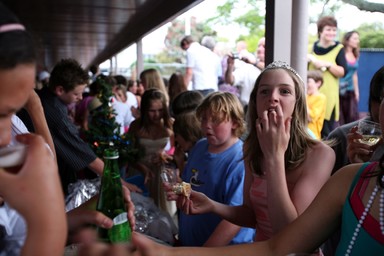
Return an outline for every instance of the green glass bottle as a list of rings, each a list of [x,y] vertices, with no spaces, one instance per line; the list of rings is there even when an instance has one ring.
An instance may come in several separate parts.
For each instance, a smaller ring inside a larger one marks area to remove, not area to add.
[[[122,186],[120,177],[118,161],[119,155],[116,149],[109,148],[104,151],[104,168],[101,183],[99,197],[96,209],[104,214],[113,220],[114,226],[110,229],[105,229],[98,226],[98,235],[100,240],[109,243],[116,243],[127,242],[131,240],[131,230],[129,222],[127,218],[127,212],[123,196]]]

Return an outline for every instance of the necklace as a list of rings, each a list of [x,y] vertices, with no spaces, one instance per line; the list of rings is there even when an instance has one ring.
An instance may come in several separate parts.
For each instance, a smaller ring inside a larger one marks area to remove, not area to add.
[[[346,251],[345,256],[349,256],[351,253],[354,245],[356,241],[357,237],[366,217],[367,216],[376,196],[378,191],[379,191],[379,186],[375,184],[375,187],[371,194],[366,206],[359,220],[352,237]],[[380,229],[382,234],[384,235],[384,189],[381,189],[380,194],[379,211],[379,215]],[[384,175],[381,180],[383,184],[384,182]]]

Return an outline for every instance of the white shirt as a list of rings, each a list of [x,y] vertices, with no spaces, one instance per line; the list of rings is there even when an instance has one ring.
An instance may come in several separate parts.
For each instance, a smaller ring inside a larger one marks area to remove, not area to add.
[[[125,132],[125,128],[128,128],[130,124],[134,119],[130,108],[128,104],[118,101],[114,98],[112,104],[112,106],[116,113],[115,120],[120,126],[120,134],[124,134]]]
[[[192,90],[201,90],[212,89],[216,91],[218,90],[218,74],[220,74],[220,69],[221,65],[219,57],[209,49],[203,46],[196,42],[192,42],[187,50],[187,59],[186,68],[192,68],[193,72],[192,81]]]
[[[17,136],[15,135],[29,133],[28,129],[26,127],[22,121],[18,116],[14,115],[13,115],[11,119],[12,124],[11,131],[11,141],[9,145],[13,145],[18,143],[15,138]]]
[[[0,256],[5,255],[19,255],[21,249],[24,244],[27,232],[27,227],[24,219],[18,212],[11,208],[5,202],[4,205],[0,207],[0,226],[3,226],[6,234],[4,238],[4,243],[5,247],[0,249]],[[28,130],[22,121],[15,115],[13,115],[12,120],[11,141],[9,145],[13,145],[18,143],[15,139],[15,135],[29,133]]]
[[[138,102],[136,97],[132,92],[128,91],[126,92],[127,98],[126,105],[127,103],[130,109],[131,109],[132,106],[136,108],[138,107]]]
[[[233,72],[234,80],[234,85],[240,89],[240,100],[243,105],[247,105],[248,104],[250,95],[254,87],[256,79],[260,75],[261,71],[253,65],[251,64],[246,63],[243,61],[236,59],[235,62],[235,67]]]

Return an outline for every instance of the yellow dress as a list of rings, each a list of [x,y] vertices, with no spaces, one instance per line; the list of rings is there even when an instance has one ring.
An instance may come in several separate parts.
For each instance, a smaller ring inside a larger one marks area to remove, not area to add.
[[[307,99],[308,111],[311,121],[308,124],[308,128],[313,132],[317,139],[321,139],[321,131],[323,126],[325,115],[326,108],[326,104],[327,100],[325,95],[322,93],[316,93],[318,94],[307,95]]]
[[[332,112],[335,108],[335,121],[339,121],[339,114],[340,110],[339,103],[339,78],[334,76],[332,73],[328,71],[323,72],[323,84],[320,88],[319,91],[325,95],[327,100],[325,116],[325,120],[330,120],[331,118]],[[336,66],[336,58],[338,54],[343,46],[342,44],[338,44],[336,47],[326,54],[322,55],[318,55],[313,52],[311,52],[318,60],[322,60],[327,61]],[[312,63],[309,63],[308,69],[311,70],[317,70]]]

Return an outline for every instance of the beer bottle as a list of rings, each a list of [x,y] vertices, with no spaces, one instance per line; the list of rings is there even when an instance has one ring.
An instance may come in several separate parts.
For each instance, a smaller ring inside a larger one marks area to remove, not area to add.
[[[119,155],[117,149],[109,148],[104,151],[103,157],[104,159],[104,167],[99,196],[96,209],[112,219],[114,223],[113,227],[109,229],[98,227],[98,235],[100,240],[109,243],[127,242],[131,240],[131,230],[129,222],[127,218],[127,212],[123,196],[122,186],[120,178],[118,161]]]

